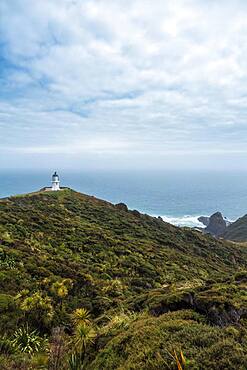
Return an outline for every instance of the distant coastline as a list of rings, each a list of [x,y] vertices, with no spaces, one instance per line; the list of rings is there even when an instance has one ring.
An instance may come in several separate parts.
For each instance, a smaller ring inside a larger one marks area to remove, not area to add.
[[[183,227],[183,226],[192,227],[197,227],[204,228],[206,227],[203,223],[198,220],[198,218],[202,216],[209,217],[211,216],[209,215],[187,215],[175,217],[171,216],[161,215],[160,217],[166,222],[173,224],[173,225]],[[232,222],[236,221],[237,217],[236,219],[231,219],[228,221]],[[154,215],[152,216],[156,216],[158,215]]]
[[[172,216],[160,215],[161,218],[166,222],[173,224],[173,225],[183,227],[183,226],[192,227],[198,227],[202,228],[206,227],[197,219],[202,215],[191,215],[177,216]],[[156,216],[158,215],[154,215],[152,216]]]
[[[232,174],[228,172],[224,173],[187,171],[119,171],[74,171],[58,170],[62,177],[62,184],[83,193],[95,196],[113,203],[125,203],[129,209],[136,209],[143,213],[161,217],[166,221],[177,226],[204,227],[197,219],[201,215],[209,216],[218,210],[230,220],[235,220],[247,213],[247,199],[246,195],[247,179],[241,172]],[[52,170],[23,170],[0,170],[0,198],[33,192],[50,185],[50,176]]]

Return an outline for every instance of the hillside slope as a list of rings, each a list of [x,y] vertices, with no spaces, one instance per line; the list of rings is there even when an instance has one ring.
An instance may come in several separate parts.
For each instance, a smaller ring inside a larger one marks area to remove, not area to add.
[[[45,333],[49,338],[54,327],[64,327],[68,336],[73,332],[71,317],[73,311],[82,307],[88,310],[98,329],[97,339],[94,348],[86,355],[87,368],[100,369],[134,369],[151,368],[144,356],[140,364],[130,348],[121,347],[125,352],[125,359],[120,360],[115,352],[114,342],[119,336],[123,339],[122,329],[129,327],[130,335],[134,334],[139,322],[148,331],[150,325],[161,325],[158,336],[162,335],[162,317],[172,311],[177,311],[178,328],[188,319],[188,330],[190,319],[183,316],[183,310],[192,310],[189,316],[200,315],[200,320],[195,319],[195,326],[199,325],[184,347],[186,354],[191,357],[198,348],[192,342],[197,330],[207,330],[206,336],[214,335],[220,343],[228,335],[217,328],[212,335],[210,325],[225,326],[242,323],[246,310],[246,299],[245,270],[247,266],[247,249],[242,246],[203,235],[199,231],[177,228],[160,220],[134,211],[129,211],[122,205],[115,206],[107,202],[69,190],[58,192],[46,192],[8,198],[0,201],[0,294],[1,331],[11,336],[16,328],[28,323],[29,327],[37,329],[42,337]],[[161,358],[154,369],[173,368],[174,359],[165,351],[160,353]],[[237,347],[242,354],[247,349],[241,345],[237,335],[229,345],[233,352]],[[155,336],[150,341],[151,359],[157,351],[151,342],[156,341]],[[176,346],[181,347],[178,338],[170,344],[170,350]],[[27,369],[36,369],[34,362],[29,362]],[[10,361],[5,358],[7,369],[11,369]],[[163,337],[163,343],[169,347],[168,338]],[[115,328],[116,317],[123,317]],[[206,365],[210,358],[204,353]],[[242,355],[241,366],[247,360]]]
[[[222,236],[223,238],[227,240],[238,241],[247,241],[247,215],[244,216],[238,219],[227,227],[226,230]]]

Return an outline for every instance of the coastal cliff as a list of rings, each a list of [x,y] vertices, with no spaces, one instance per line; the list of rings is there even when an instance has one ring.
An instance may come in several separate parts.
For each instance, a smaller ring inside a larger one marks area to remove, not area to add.
[[[241,217],[231,224],[231,226],[230,224],[222,235],[223,238],[226,239],[234,241],[238,241],[240,242],[247,241],[247,215]]]

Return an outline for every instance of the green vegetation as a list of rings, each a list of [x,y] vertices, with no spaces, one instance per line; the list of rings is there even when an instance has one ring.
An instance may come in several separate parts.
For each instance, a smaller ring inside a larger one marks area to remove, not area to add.
[[[218,240],[194,230],[177,228],[158,219],[129,210],[122,204],[115,206],[107,202],[69,190],[58,192],[43,192],[0,200],[0,311],[1,317],[0,362],[3,369],[95,370],[112,369],[247,369],[247,293],[247,249],[244,245]]]
[[[228,240],[237,241],[247,241],[247,215],[244,216],[238,219],[233,223],[228,226],[225,233],[223,234],[223,238]]]
[[[185,357],[188,369],[246,369],[247,357],[246,332],[243,333],[242,329],[233,327],[224,328],[214,327],[205,324],[205,318],[191,311],[185,310],[163,314],[157,318],[147,315],[143,315],[129,323],[128,327],[123,330],[119,328],[112,338],[107,338],[102,350],[98,353],[88,368],[94,370],[105,369],[109,370],[122,369],[143,369],[147,370],[162,369],[177,369],[176,360],[173,353],[180,353],[181,349]]]

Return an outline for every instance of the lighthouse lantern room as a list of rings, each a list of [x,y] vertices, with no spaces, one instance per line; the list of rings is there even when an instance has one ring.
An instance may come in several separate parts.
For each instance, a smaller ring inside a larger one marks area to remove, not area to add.
[[[56,171],[55,171],[53,175],[52,176],[52,191],[56,191],[60,190],[60,182],[59,177]]]

